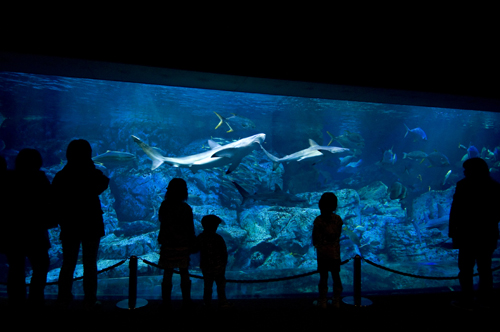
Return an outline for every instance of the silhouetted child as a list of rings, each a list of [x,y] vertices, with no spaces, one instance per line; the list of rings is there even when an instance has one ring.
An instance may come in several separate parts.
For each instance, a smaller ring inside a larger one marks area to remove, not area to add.
[[[165,196],[165,200],[161,204],[159,211],[160,230],[158,237],[158,241],[161,246],[159,264],[164,270],[164,275],[162,283],[162,290],[163,306],[168,309],[170,307],[172,286],[172,279],[174,268],[179,268],[181,280],[180,284],[183,300],[183,307],[190,307],[192,303],[190,295],[191,293],[191,282],[188,269],[190,261],[190,254],[195,252],[196,242],[192,209],[186,202],[188,198],[188,190],[186,182],[180,178],[173,178],[169,183]]]
[[[200,251],[200,266],[204,279],[204,294],[203,298],[204,302],[207,307],[211,306],[212,296],[212,287],[215,280],[217,287],[219,306],[224,307],[229,306],[226,298],[225,289],[226,280],[225,277],[225,271],[228,257],[226,244],[222,236],[216,233],[218,226],[222,221],[220,218],[214,215],[207,215],[202,218],[201,222],[204,230],[197,238],[197,244]]]
[[[319,295],[318,307],[326,308],[327,303],[328,281],[328,272],[331,272],[333,281],[333,299],[332,303],[335,308],[339,308],[340,305],[341,295],[343,289],[340,277],[340,246],[339,242],[343,223],[342,218],[333,212],[337,209],[337,198],[333,192],[325,192],[322,196],[319,202],[319,208],[322,214],[314,220],[312,236],[313,244],[317,251],[317,259],[318,269],[320,276],[320,280],[318,285]]]

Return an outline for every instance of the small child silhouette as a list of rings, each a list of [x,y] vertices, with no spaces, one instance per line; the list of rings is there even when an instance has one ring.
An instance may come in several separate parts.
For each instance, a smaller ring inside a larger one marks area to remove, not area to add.
[[[342,229],[343,222],[340,216],[334,213],[337,208],[337,198],[333,192],[328,192],[323,194],[319,202],[319,208],[322,214],[314,220],[312,236],[313,244],[317,251],[317,259],[318,269],[320,276],[320,280],[318,285],[319,295],[318,307],[325,308],[327,304],[328,280],[328,272],[331,272],[333,280],[333,305],[336,309],[340,307],[341,294],[343,289],[340,277],[340,236]]]
[[[226,297],[225,290],[226,279],[225,278],[225,271],[228,257],[226,244],[222,236],[216,233],[218,226],[222,221],[218,216],[212,215],[207,215],[202,218],[201,223],[204,229],[202,233],[197,236],[197,244],[200,251],[200,266],[204,279],[204,295],[203,297],[204,303],[207,307],[211,306],[212,298],[212,287],[215,280],[217,288],[218,299],[220,307],[229,307]]]

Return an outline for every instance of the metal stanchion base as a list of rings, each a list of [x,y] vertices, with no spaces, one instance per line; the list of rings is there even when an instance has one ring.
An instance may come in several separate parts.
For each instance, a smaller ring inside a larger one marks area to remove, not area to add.
[[[365,307],[369,306],[373,304],[372,301],[366,298],[361,297],[358,304],[357,302],[356,304],[355,298],[352,296],[347,296],[349,297],[345,297],[341,300],[346,304],[351,305],[358,307]]]
[[[143,307],[147,305],[148,301],[144,299],[139,298],[137,299],[136,300],[136,304],[134,308],[130,308],[128,299],[123,300],[117,303],[117,307],[121,308],[122,309],[127,309],[131,310]]]

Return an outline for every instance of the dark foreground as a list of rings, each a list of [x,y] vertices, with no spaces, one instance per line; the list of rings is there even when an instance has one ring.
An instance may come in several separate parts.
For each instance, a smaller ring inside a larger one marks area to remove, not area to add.
[[[484,324],[498,330],[498,317],[500,317],[500,305],[496,304],[491,309],[480,309],[470,312],[451,307],[450,302],[457,298],[455,291],[429,294],[391,294],[367,296],[373,304],[366,307],[356,307],[342,303],[341,309],[330,308],[323,310],[315,307],[313,303],[315,299],[311,297],[270,299],[237,299],[230,302],[234,305],[228,309],[218,309],[208,310],[202,306],[200,300],[195,300],[195,306],[189,310],[181,307],[181,301],[174,301],[171,310],[162,310],[161,301],[151,299],[145,307],[132,310],[118,308],[117,304],[119,300],[101,300],[101,306],[92,311],[85,310],[81,301],[74,301],[70,308],[64,310],[57,307],[54,300],[47,300],[46,306],[41,310],[13,310],[8,307],[6,298],[0,298],[0,317],[3,327],[11,327],[7,330],[14,330],[14,324],[21,328],[32,327],[39,329],[47,327],[57,330],[68,329],[82,331],[86,330],[121,329],[132,330],[163,329],[200,329],[214,327],[225,329],[249,331],[249,329],[266,330],[306,330],[318,328],[332,330],[338,328],[353,329],[380,328],[403,331],[418,328],[432,329],[465,328],[471,324],[477,329]],[[495,299],[500,299],[500,289],[495,289]]]

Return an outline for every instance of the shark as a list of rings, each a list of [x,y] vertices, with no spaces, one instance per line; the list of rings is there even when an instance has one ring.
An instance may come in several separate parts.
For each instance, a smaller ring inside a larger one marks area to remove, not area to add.
[[[251,194],[248,192],[236,182],[232,181],[233,184],[236,188],[243,198],[242,201],[242,206],[248,198],[254,201],[258,201],[267,203],[271,204],[298,203],[307,202],[307,200],[285,192],[277,185],[274,192],[258,193]]]
[[[135,160],[136,159],[135,155],[134,155],[130,153],[118,151],[112,151],[108,150],[106,153],[93,157],[92,160],[96,163],[102,165],[118,165],[130,162]]]
[[[279,166],[280,163],[284,163],[297,162],[301,163],[308,162],[313,164],[313,165],[322,160],[332,156],[335,154],[350,151],[348,148],[343,148],[331,146],[321,146],[317,144],[314,140],[310,139],[309,140],[310,147],[305,149],[286,156],[282,158],[278,158],[266,151],[262,145],[260,146],[266,155],[273,163],[273,170],[276,170]]]
[[[266,134],[260,133],[225,145],[221,145],[212,140],[208,140],[210,149],[201,153],[188,156],[178,157],[165,157],[155,148],[151,147],[132,134],[132,138],[141,148],[152,161],[152,165],[151,170],[154,170],[164,163],[168,164],[174,167],[188,168],[194,173],[201,169],[208,169],[217,167],[221,167],[231,164],[225,174],[230,173],[236,169],[244,157],[252,152],[259,145],[265,141]]]

